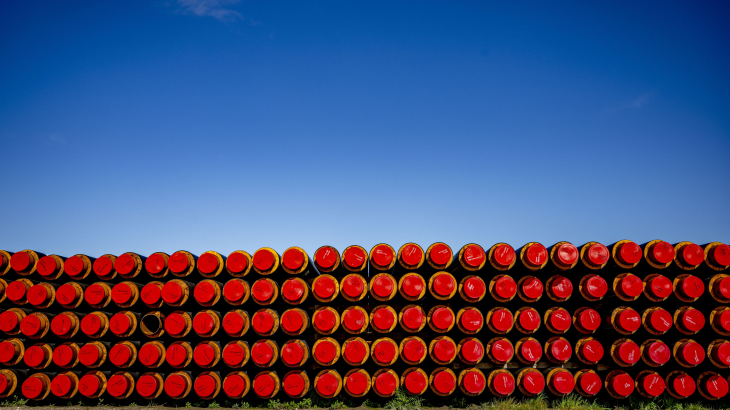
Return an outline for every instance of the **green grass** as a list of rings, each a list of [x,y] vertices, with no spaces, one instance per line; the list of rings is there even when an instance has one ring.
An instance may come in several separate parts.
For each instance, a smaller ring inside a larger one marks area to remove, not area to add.
[[[390,410],[407,410],[418,409],[424,407],[424,399],[418,396],[411,396],[407,395],[403,389],[398,389],[389,401],[385,403],[384,408]]]
[[[6,398],[2,403],[1,401],[0,406],[5,407],[14,407],[26,405],[25,404],[29,401],[16,395],[15,395],[11,397],[13,398]]]
[[[482,403],[481,405],[477,406],[478,410],[545,410],[549,408],[549,403],[543,394],[536,397],[519,401],[512,398],[506,398],[494,399],[490,402]]]

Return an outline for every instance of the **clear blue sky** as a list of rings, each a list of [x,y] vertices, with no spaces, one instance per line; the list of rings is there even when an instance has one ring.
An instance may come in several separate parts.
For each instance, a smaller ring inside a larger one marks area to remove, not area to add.
[[[652,239],[730,242],[730,5],[726,2],[421,2],[175,0],[62,2],[27,0],[0,3],[0,249],[15,251],[26,248],[64,255],[189,250],[193,252],[247,250],[270,246],[280,251],[297,244],[312,253],[319,245],[360,245],[446,242],[456,249],[469,241],[488,246],[501,240],[518,247],[529,241],[613,242],[625,238],[641,243]]]

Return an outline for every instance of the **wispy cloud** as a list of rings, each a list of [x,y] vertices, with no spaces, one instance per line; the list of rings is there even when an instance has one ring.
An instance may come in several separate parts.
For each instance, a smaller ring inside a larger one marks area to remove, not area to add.
[[[653,97],[655,93],[653,91],[644,93],[630,100],[625,101],[617,105],[606,110],[608,112],[614,112],[626,110],[638,110],[646,106],[650,102]]]
[[[197,16],[211,17],[223,21],[230,21],[243,20],[243,16],[237,11],[230,7],[238,4],[241,0],[178,0],[179,11],[183,13],[196,15]]]
[[[49,145],[57,146],[61,146],[66,145],[66,140],[62,137],[56,134],[51,134],[47,139],[46,143]]]

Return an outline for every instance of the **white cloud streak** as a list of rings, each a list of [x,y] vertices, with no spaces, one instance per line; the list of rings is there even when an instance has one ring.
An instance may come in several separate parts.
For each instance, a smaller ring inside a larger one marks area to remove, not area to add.
[[[240,2],[240,0],[178,0],[178,4],[181,12],[187,14],[191,14],[203,17],[212,17],[221,21],[230,21],[243,20],[243,16],[237,11],[230,7]]]

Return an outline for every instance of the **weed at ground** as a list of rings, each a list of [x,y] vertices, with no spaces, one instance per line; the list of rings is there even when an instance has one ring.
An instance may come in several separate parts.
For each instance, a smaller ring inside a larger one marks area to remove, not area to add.
[[[406,394],[405,390],[401,389],[398,389],[389,401],[385,403],[383,407],[389,410],[408,410],[419,409],[423,407],[424,401],[422,397],[416,396],[410,396]]]
[[[16,395],[15,394],[12,398],[8,398],[0,404],[0,406],[5,407],[14,407],[26,405],[25,404],[29,401]]]
[[[548,403],[544,395],[541,394],[535,397],[527,399],[523,401],[517,401],[513,398],[495,399],[489,402],[481,404],[478,408],[480,410],[545,410],[549,408]]]

